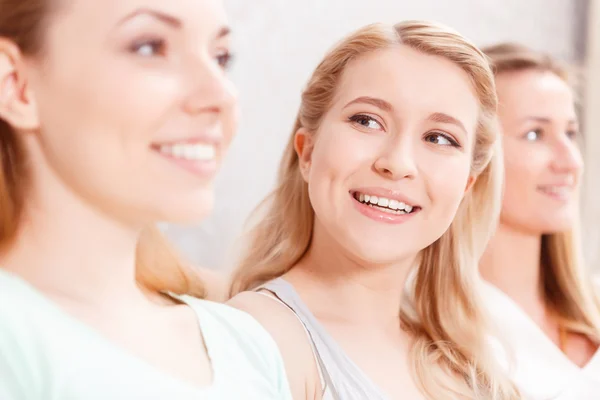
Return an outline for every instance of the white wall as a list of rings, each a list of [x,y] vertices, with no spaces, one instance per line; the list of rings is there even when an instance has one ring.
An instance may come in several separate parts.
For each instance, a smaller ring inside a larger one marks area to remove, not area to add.
[[[597,133],[600,129],[600,4],[600,0],[591,0],[588,13],[588,32],[586,65],[587,73],[584,97],[586,106],[583,120],[586,133],[585,139],[586,161],[586,175],[584,195],[584,219],[586,254],[592,268],[596,271],[600,271],[600,181],[599,177],[600,167],[600,137]]]
[[[229,265],[232,242],[240,232],[243,222],[254,207],[271,189],[282,150],[290,134],[290,130],[298,107],[301,89],[323,54],[333,43],[352,30],[365,24],[378,21],[392,23],[407,19],[433,19],[448,24],[476,42],[483,45],[505,40],[517,40],[567,59],[578,58],[584,46],[586,0],[287,0],[226,0],[235,36],[236,60],[231,74],[240,91],[241,127],[232,147],[217,184],[217,202],[214,214],[200,226],[191,228],[169,227],[167,232],[192,260],[203,266],[224,268]]]

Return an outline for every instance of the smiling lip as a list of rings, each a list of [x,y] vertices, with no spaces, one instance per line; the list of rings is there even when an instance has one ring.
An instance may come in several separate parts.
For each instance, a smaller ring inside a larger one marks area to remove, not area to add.
[[[351,199],[355,208],[363,215],[373,220],[390,224],[401,224],[411,219],[421,211],[421,207],[414,201],[399,192],[381,188],[361,188],[349,192]],[[409,213],[399,214],[383,211],[382,209],[372,205],[364,204],[355,197],[358,193],[367,194],[392,200],[411,206],[414,209]]]
[[[214,177],[218,169],[217,157],[220,141],[219,136],[205,135],[204,136],[190,137],[180,140],[172,140],[167,142],[153,143],[150,148],[164,159],[168,161],[172,164],[194,175],[205,179]]]
[[[210,144],[219,147],[222,142],[222,135],[218,133],[202,133],[204,134],[193,135],[189,135],[179,138],[158,141],[153,143],[151,147],[156,147],[164,145],[185,144],[201,143],[206,144]]]
[[[402,192],[376,187],[364,187],[351,190],[351,195],[357,192],[372,195],[379,197],[382,197],[404,203],[414,207],[419,207],[417,201],[406,196]]]
[[[562,202],[566,202],[571,199],[574,190],[574,186],[569,184],[560,184],[556,185],[541,185],[537,187],[537,191],[547,196],[552,199]]]

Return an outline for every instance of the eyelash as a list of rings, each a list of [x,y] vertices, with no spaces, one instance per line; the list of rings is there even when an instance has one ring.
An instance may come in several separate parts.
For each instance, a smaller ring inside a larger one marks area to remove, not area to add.
[[[425,136],[425,140],[426,139],[433,136],[440,136],[447,140],[450,144],[448,145],[455,148],[462,148],[462,146],[451,136],[447,134],[437,131],[431,131]]]
[[[375,118],[371,116],[364,114],[357,114],[350,117],[349,116],[349,121],[355,124],[357,124],[364,128],[371,129],[371,128],[360,123],[361,120],[365,120],[372,121],[379,125],[383,131],[383,124],[381,123]]]
[[[130,51],[134,53],[143,57],[147,57],[164,56],[166,53],[166,44],[165,40],[158,38],[154,38],[152,39],[144,39],[135,41],[130,47]],[[140,50],[146,46],[150,46],[152,49],[152,54],[141,54]]]
[[[216,58],[217,62],[222,69],[225,70],[229,69],[234,59],[234,57],[229,51],[225,51],[222,53],[217,55]]]
[[[523,137],[526,141],[537,141],[541,139],[543,137],[544,133],[542,129],[531,129],[527,131]],[[534,140],[529,139],[529,134],[532,133],[532,132],[536,134],[536,136]]]
[[[162,39],[156,39],[147,39],[139,40],[135,42],[130,47],[130,51],[134,53],[143,57],[166,56],[166,41]],[[215,59],[218,64],[223,70],[227,70],[231,64],[233,59],[233,55],[228,51],[224,51],[216,56]],[[140,50],[146,46],[150,46],[152,49],[152,54],[141,54]]]
[[[533,129],[529,131],[524,135],[524,139],[528,140],[528,137],[529,133],[533,132],[537,135],[535,140],[533,141],[538,141],[542,139],[544,136],[544,131],[541,129]],[[570,130],[565,132],[566,136],[572,140],[576,139],[579,133],[577,130]]]
[[[383,128],[383,124],[373,117],[363,114],[357,114],[349,117],[349,121],[356,124],[360,125],[362,127],[369,128],[359,122],[362,120],[372,121],[376,123]],[[461,146],[454,138],[449,135],[437,131],[433,131],[428,133],[425,137],[425,139],[432,136],[440,136],[447,140],[450,144],[450,146],[457,148],[461,148]]]

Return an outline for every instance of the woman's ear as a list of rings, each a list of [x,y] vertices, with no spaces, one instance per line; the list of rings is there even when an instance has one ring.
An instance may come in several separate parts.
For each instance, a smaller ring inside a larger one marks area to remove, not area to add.
[[[310,171],[312,158],[312,154],[314,147],[314,136],[304,128],[301,128],[296,131],[294,141],[295,149],[299,159],[300,170],[305,181],[307,182]]]
[[[39,128],[39,121],[36,104],[27,81],[25,63],[23,56],[18,47],[12,41],[0,38],[0,118],[5,121],[17,130],[29,130]]]
[[[471,189],[477,180],[477,177],[470,175],[467,181],[467,183],[465,187],[465,194]]]

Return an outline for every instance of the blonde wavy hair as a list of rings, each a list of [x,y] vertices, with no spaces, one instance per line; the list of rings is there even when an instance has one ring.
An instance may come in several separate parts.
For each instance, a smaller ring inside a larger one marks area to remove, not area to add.
[[[276,190],[258,207],[265,212],[249,233],[248,246],[233,277],[230,295],[252,289],[287,272],[305,255],[311,243],[315,215],[309,199],[308,188],[300,173],[299,160],[294,148],[294,133],[301,128],[316,132],[336,93],[336,88],[347,65],[364,54],[401,45],[449,60],[458,66],[469,76],[480,105],[480,110],[470,174],[477,178],[471,190],[466,194],[448,231],[438,240],[423,250],[406,306],[400,313],[401,322],[414,338],[411,357],[414,376],[422,391],[429,399],[462,399],[509,400],[521,398],[517,391],[496,362],[487,341],[487,325],[474,289],[478,283],[477,264],[498,218],[500,207],[502,168],[496,121],[497,102],[493,74],[483,53],[456,32],[444,26],[422,21],[409,21],[393,26],[377,24],[368,26],[347,37],[329,52],[315,70],[302,95],[301,106],[280,166]]]
[[[141,234],[137,249],[137,281],[145,289],[152,292],[170,292],[178,294],[188,294],[200,297],[204,297],[205,289],[199,273],[192,267],[181,261],[172,247],[156,227],[150,226]],[[30,180],[27,156],[17,132],[5,121],[0,118],[0,251],[8,250],[16,237],[25,212],[28,187]],[[7,39],[16,44],[25,56],[43,57],[43,29],[49,15],[58,6],[51,0],[0,0],[0,38]]]
[[[584,335],[596,342],[600,342],[600,302],[593,289],[590,277],[585,269],[580,235],[579,222],[569,231],[546,234],[542,235],[541,252],[542,280],[545,297],[548,306],[556,314],[563,328],[568,331]],[[553,73],[572,87],[576,94],[581,79],[577,69],[546,54],[516,43],[504,43],[484,48],[484,53],[489,57],[495,76],[529,70]]]

